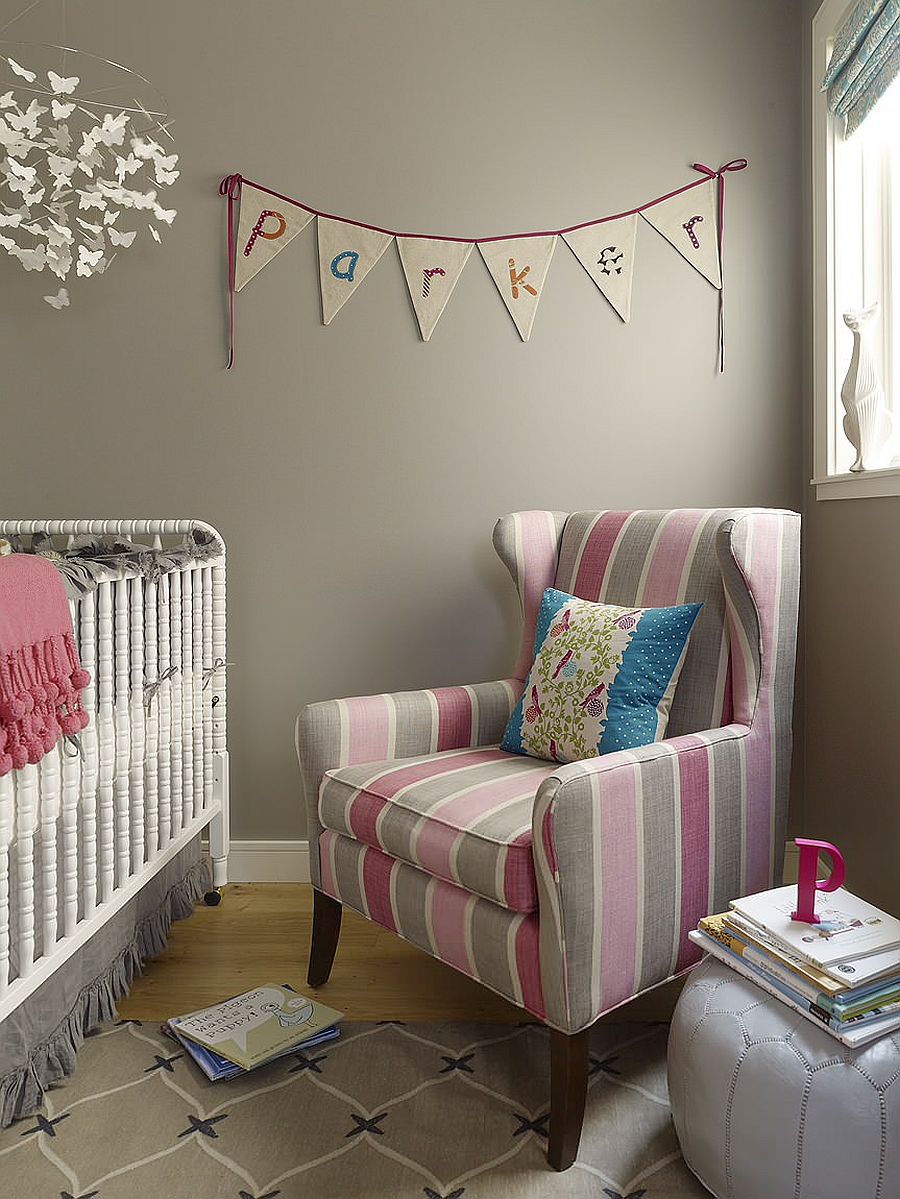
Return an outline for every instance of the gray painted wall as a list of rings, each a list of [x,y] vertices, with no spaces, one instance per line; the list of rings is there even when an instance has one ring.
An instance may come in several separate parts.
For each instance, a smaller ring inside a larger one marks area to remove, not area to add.
[[[169,99],[183,175],[171,198],[181,212],[162,248],[147,243],[122,256],[104,278],[73,290],[73,309],[57,315],[39,301],[48,281],[0,260],[0,348],[6,454],[0,479],[0,507],[11,515],[199,515],[219,526],[230,548],[230,732],[233,755],[233,832],[240,837],[298,837],[304,829],[292,743],[293,717],[304,702],[336,695],[500,677],[510,669],[517,629],[512,589],[489,544],[496,516],[525,506],[561,508],[753,504],[798,506],[801,486],[798,13],[780,0],[497,0],[267,1],[227,5],[169,0],[139,5],[69,4],[67,39],[149,75]],[[481,263],[473,256],[431,344],[419,342],[395,251],[391,250],[328,330],[320,326],[313,228],[309,229],[239,296],[238,367],[224,373],[224,209],[215,187],[234,169],[329,210],[390,226],[462,234],[553,226],[628,207],[691,178],[690,160],[719,164],[742,153],[752,168],[730,180],[728,210],[728,372],[714,374],[716,293],[649,229],[640,229],[632,321],[624,329],[570,253],[558,250],[530,344],[522,345]],[[58,41],[57,7],[47,4],[16,23],[6,36]]]

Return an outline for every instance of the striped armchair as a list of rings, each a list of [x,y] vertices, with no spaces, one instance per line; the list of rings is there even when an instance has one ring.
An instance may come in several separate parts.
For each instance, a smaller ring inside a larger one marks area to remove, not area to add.
[[[589,1028],[601,1015],[689,968],[700,955],[686,937],[701,916],[780,878],[786,824],[799,578],[799,517],[789,511],[726,509],[616,512],[523,512],[502,518],[494,530],[494,545],[516,583],[525,620],[515,677],[496,682],[328,701],[307,706],[297,721],[297,744],[306,794],[315,900],[309,983],[317,988],[329,979],[344,903],[499,993],[549,1025],[551,1042],[550,1163],[565,1170],[576,1157],[585,1106]],[[563,766],[503,752],[497,746],[531,664],[537,614],[543,591],[551,586],[586,598],[635,607],[703,601],[671,709],[666,741]]]

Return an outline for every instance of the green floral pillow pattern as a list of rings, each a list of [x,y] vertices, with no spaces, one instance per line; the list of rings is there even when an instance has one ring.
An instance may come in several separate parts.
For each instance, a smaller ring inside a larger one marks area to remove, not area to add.
[[[629,608],[586,601],[551,588],[544,592],[537,624],[534,661],[521,699],[508,724],[501,746],[505,751],[561,762],[572,762],[651,743],[664,738],[671,703],[686,651],[689,637],[702,604],[689,604],[657,609]]]

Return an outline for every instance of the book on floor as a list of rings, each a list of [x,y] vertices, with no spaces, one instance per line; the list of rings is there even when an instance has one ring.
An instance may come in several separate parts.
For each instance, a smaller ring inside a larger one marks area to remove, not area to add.
[[[844,963],[895,950],[900,954],[900,921],[842,888],[832,892],[816,891],[815,910],[821,923],[809,924],[793,920],[791,914],[797,907],[797,886],[786,886],[732,901],[731,906],[739,915],[771,935],[806,960],[837,979],[842,977],[837,967]]]
[[[168,1025],[180,1041],[185,1039],[246,1071],[311,1042],[314,1037],[333,1028],[343,1017],[343,1013],[303,996],[287,986],[267,984],[219,1003],[169,1020]]]
[[[181,1034],[167,1021],[162,1026],[162,1031],[180,1044],[210,1080],[214,1082],[228,1080],[247,1073],[243,1068]],[[340,1029],[334,1026],[313,1036],[299,1045],[290,1046],[267,1061],[274,1061],[299,1053],[340,1037]]]

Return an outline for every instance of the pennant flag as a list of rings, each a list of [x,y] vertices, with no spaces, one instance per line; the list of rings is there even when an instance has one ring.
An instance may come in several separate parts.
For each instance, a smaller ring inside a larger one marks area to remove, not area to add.
[[[714,177],[708,184],[690,188],[643,210],[641,214],[648,223],[660,233],[709,281],[717,288],[721,288],[721,275],[718,246],[718,234],[716,210],[717,181]]]
[[[318,219],[318,241],[323,320],[327,326],[382,256],[393,239],[393,235],[380,232],[358,225],[321,216]]]
[[[618,314],[625,323],[629,322],[631,299],[637,220],[636,214],[574,230],[562,235],[568,246]]]
[[[479,250],[510,313],[523,341],[528,341],[557,239],[554,235],[527,237],[479,243]]]
[[[402,265],[423,341],[428,341],[447,304],[472,250],[473,243],[434,239],[398,237],[397,243]]]
[[[235,248],[235,291],[239,291],[292,240],[300,233],[313,218],[313,214],[261,191],[244,182],[241,190],[240,209]]]

